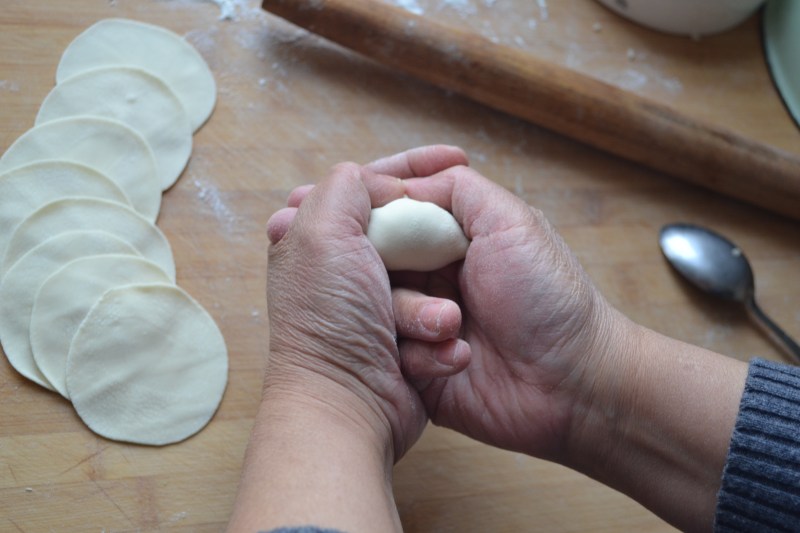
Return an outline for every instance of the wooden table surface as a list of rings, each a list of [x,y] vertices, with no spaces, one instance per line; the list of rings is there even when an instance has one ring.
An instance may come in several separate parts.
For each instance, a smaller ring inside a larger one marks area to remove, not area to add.
[[[3,360],[0,364],[0,531],[220,531],[229,517],[248,434],[258,403],[268,335],[264,293],[267,270],[265,224],[293,187],[319,179],[336,161],[365,161],[422,144],[449,143],[464,147],[476,169],[546,212],[608,298],[633,319],[657,330],[744,360],[757,356],[779,360],[783,357],[736,306],[720,305],[686,286],[667,266],[656,245],[659,227],[672,221],[687,221],[711,226],[737,242],[753,262],[761,306],[792,334],[800,338],[800,224],[644,169],[386,69],[263,13],[252,0],[69,0],[4,0],[0,18],[0,152],[31,126],[40,103],[51,88],[61,52],[74,36],[99,18],[126,17],[162,25],[184,35],[208,61],[220,89],[215,113],[196,137],[192,159],[177,185],[165,195],[159,223],[174,249],[179,282],[211,312],[227,339],[231,366],[228,388],[219,411],[205,431],[182,443],[159,449],[106,441],[87,430],[65,400],[24,380]],[[774,89],[765,66],[758,15],[731,32],[697,41],[641,29],[590,1],[391,0],[574,69],[787,150],[800,154],[800,136]],[[672,531],[669,526],[628,498],[565,468],[479,444],[441,428],[429,427],[420,442],[395,468],[396,497],[406,531]]]

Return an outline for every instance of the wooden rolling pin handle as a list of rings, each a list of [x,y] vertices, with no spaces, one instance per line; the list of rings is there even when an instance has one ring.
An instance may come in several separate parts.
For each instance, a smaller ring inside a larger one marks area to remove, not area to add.
[[[665,173],[796,219],[800,219],[800,157],[682,114],[668,107],[571,70],[536,58],[520,50],[494,43],[476,34],[451,27],[376,0],[263,0],[263,8],[297,25],[380,62],[446,89],[463,94],[479,102],[598,148]]]

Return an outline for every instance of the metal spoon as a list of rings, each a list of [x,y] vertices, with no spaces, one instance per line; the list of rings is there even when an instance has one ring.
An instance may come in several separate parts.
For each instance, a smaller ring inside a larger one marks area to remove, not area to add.
[[[663,227],[660,233],[660,246],[666,258],[676,270],[697,287],[718,297],[743,303],[752,318],[768,333],[771,338],[796,360],[800,362],[800,346],[760,309],[755,300],[754,276],[750,264],[740,248],[722,236],[708,229],[688,224],[672,224]]]

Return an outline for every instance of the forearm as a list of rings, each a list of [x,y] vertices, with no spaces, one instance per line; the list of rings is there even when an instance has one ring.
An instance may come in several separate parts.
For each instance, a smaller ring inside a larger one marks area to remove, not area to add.
[[[621,330],[624,340],[613,343],[623,354],[616,354],[616,364],[602,369],[595,383],[602,384],[594,396],[593,404],[585,408],[585,419],[570,456],[579,458],[571,465],[606,484],[629,495],[684,531],[709,531],[712,527],[717,494],[747,372],[745,363],[669,338],[631,323],[625,319]]]
[[[246,456],[241,483],[228,531],[253,533],[283,526],[311,525],[344,531],[348,533],[397,531],[401,529],[392,493],[391,482],[392,457],[389,447],[375,439],[354,420],[330,409],[324,404],[315,400],[298,402],[294,398],[271,394],[268,390],[259,410]]]

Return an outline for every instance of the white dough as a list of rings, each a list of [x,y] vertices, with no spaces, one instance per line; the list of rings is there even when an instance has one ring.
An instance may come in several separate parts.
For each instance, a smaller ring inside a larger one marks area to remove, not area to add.
[[[401,198],[381,207],[372,210],[366,235],[378,252],[387,270],[433,271],[465,257],[469,242],[455,218],[447,211],[430,202],[422,202],[407,198]]]
[[[46,279],[37,293],[31,314],[30,331],[30,342],[34,360],[40,371],[59,393],[68,399],[65,379],[66,361],[71,341],[81,322],[95,302],[108,290],[123,285],[157,282],[169,283],[170,279],[157,265],[141,257],[130,255],[100,255],[80,258],[69,262]]]
[[[81,116],[50,121],[28,130],[12,144],[0,159],[0,172],[31,163],[44,160],[64,160],[86,165],[100,172],[113,181],[123,190],[132,206],[145,217],[152,221],[156,220],[161,204],[161,189],[155,157],[147,142],[135,131],[117,120]]]
[[[120,188],[106,177],[92,168],[77,164],[63,161],[45,161],[19,167],[0,175],[0,201],[2,205],[0,212],[0,258],[4,255],[9,240],[14,230],[21,221],[37,209],[47,203],[64,197],[79,196],[100,198],[128,204],[127,198]]]
[[[113,66],[130,66],[142,68],[163,80],[174,92],[188,113],[193,130],[197,130],[210,116],[216,102],[216,87],[214,79],[205,61],[195,48],[180,36],[166,29],[153,25],[126,19],[104,19],[86,29],[69,44],[62,56],[56,72],[57,83],[61,83],[69,77],[94,68]]]
[[[215,413],[226,387],[228,367],[227,352],[222,335],[211,316],[185,292],[176,286],[153,284],[122,287],[108,290],[92,308],[80,326],[71,344],[66,368],[67,390],[76,411],[91,430],[109,439],[152,445],[163,445],[183,440],[203,428]]]
[[[101,230],[112,234],[132,244],[140,254],[159,265],[169,275],[171,280],[175,280],[175,265],[171,249],[167,240],[163,234],[156,226],[128,207],[120,203],[90,198],[67,198],[46,204],[34,212],[20,223],[12,235],[2,263],[1,274],[6,273],[18,259],[35,246],[53,235],[72,230]]]
[[[139,255],[133,246],[118,237],[102,231],[69,231],[55,236],[46,240],[25,254],[2,279],[0,286],[0,341],[9,362],[19,373],[34,382],[50,390],[54,389],[37,367],[32,354],[29,337],[30,320],[36,294],[44,280],[67,263],[75,259],[86,256],[109,253]]]
[[[61,118],[84,115],[97,116],[119,120],[137,132],[147,141],[155,156],[162,189],[167,189],[175,182],[188,162],[192,146],[192,131],[187,113],[174,93],[163,81],[144,70],[130,67],[105,67],[82,72],[65,80],[54,88],[44,100],[35,121],[37,125]]]

